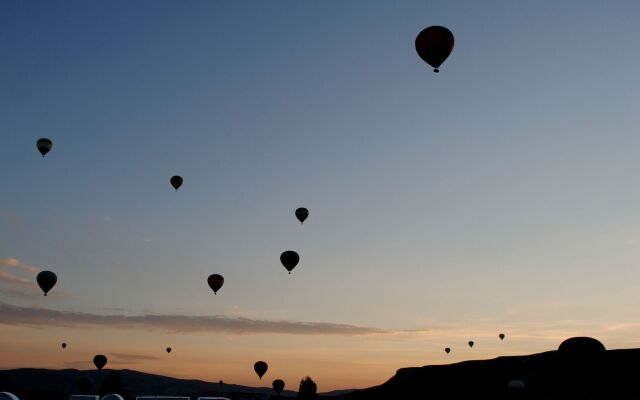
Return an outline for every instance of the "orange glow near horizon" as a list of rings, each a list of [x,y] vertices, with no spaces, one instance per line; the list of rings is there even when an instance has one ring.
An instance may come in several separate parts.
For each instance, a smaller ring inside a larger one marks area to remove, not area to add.
[[[419,331],[355,336],[287,335],[264,334],[250,335],[202,334],[165,334],[140,330],[50,328],[42,329],[2,326],[3,352],[0,368],[7,369],[14,368],[93,369],[92,356],[101,353],[109,357],[106,369],[129,369],[178,378],[230,383],[256,387],[269,386],[274,379],[284,379],[288,390],[297,390],[297,383],[305,376],[311,376],[317,383],[320,391],[375,386],[387,380],[400,368],[491,358],[501,355],[527,354],[555,349],[561,340],[572,335],[579,335],[578,331],[539,332],[540,336],[528,336],[510,332],[502,343],[493,332],[477,331],[465,336],[449,331]],[[269,369],[261,381],[255,374],[252,367],[256,360],[268,361]],[[610,333],[629,327],[617,325],[608,328]],[[466,344],[468,338],[473,338],[476,344],[472,350]],[[443,350],[447,346],[452,348],[451,354],[446,355]],[[68,342],[68,346],[64,351],[60,346],[62,341]],[[164,350],[168,345],[174,350],[169,354]],[[623,348],[626,343],[618,342]],[[626,342],[627,347],[635,344]]]

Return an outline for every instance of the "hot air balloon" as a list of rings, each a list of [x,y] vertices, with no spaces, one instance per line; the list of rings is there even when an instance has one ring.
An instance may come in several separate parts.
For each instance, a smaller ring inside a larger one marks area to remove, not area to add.
[[[84,394],[91,392],[94,386],[94,384],[93,380],[88,377],[84,377],[79,379],[76,381],[76,384],[81,393],[86,393]]]
[[[53,145],[51,140],[47,138],[40,138],[37,142],[36,144],[38,149],[42,156],[43,157],[52,149],[52,145]]]
[[[514,391],[522,391],[526,389],[525,383],[521,380],[512,380],[508,382],[507,386],[509,390]]]
[[[109,394],[105,396],[100,400],[124,400],[124,398],[118,394]]]
[[[280,260],[284,267],[288,270],[290,274],[293,269],[295,268],[298,263],[300,259],[299,254],[294,251],[289,250],[282,253],[280,257]]]
[[[61,345],[61,346],[64,350],[67,346],[67,344],[63,342]]]
[[[309,215],[309,210],[306,208],[302,207],[297,209],[296,208],[295,215],[300,222],[301,224],[306,220]]]
[[[419,33],[415,41],[415,47],[417,52],[421,59],[434,68],[434,72],[439,72],[439,67],[447,58],[450,54],[454,46],[454,37],[450,30],[441,26],[432,26],[427,28],[426,28]]]
[[[173,176],[170,178],[170,182],[176,191],[180,188],[183,183],[183,178],[180,176]]]
[[[272,386],[277,395],[279,395],[283,390],[285,386],[285,382],[284,381],[280,379],[277,379],[272,382]]]
[[[452,350],[448,347],[446,348],[445,349],[446,354],[449,354],[451,351]]]
[[[57,277],[56,274],[50,271],[40,271],[37,276],[37,282],[40,287],[43,291],[45,297],[47,294],[55,285],[57,281]]]
[[[474,342],[473,341],[469,341],[468,343],[469,347],[473,347],[474,346]]]
[[[214,294],[217,294],[217,291],[222,287],[224,283],[224,279],[221,275],[217,274],[213,274],[208,277],[208,284],[210,287],[214,292]]]
[[[504,340],[505,336],[505,334],[503,333],[501,333],[497,336],[499,336],[500,340]]]
[[[172,351],[171,347],[167,347],[166,350],[167,353],[170,353]]]
[[[0,392],[0,400],[19,400],[19,399],[15,394],[8,392]]]
[[[263,375],[267,372],[268,366],[266,362],[262,361],[259,361],[254,364],[254,370],[259,377],[261,379]]]
[[[94,364],[98,370],[101,370],[107,363],[107,357],[101,354],[99,355],[94,356],[93,360]]]

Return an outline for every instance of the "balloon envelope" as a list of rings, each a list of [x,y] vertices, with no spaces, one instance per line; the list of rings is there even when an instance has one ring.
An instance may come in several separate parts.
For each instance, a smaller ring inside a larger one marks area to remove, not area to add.
[[[79,378],[76,382],[76,384],[81,393],[87,393],[91,392],[94,386],[94,384],[93,380],[87,377]]]
[[[180,188],[183,183],[183,178],[180,176],[174,176],[170,178],[170,182],[176,191]]]
[[[95,355],[93,359],[94,364],[98,370],[101,370],[107,363],[107,357],[103,355]]]
[[[266,362],[262,361],[259,361],[254,364],[254,370],[261,380],[262,377],[266,372],[268,368],[268,366]]]
[[[54,287],[57,281],[57,277],[56,274],[50,271],[40,271],[37,276],[37,282],[40,287],[43,290],[45,297],[49,291]]]
[[[505,334],[501,333],[499,335],[500,340],[504,340],[505,336]]]
[[[300,222],[301,224],[306,220],[309,215],[309,210],[306,208],[303,207],[296,209],[295,214],[297,218]]]
[[[170,353],[172,351],[171,347],[167,347],[166,350],[167,353]]]
[[[447,347],[446,349],[445,347],[445,351],[448,355],[450,353],[451,349]]]
[[[19,400],[19,398],[15,395],[9,392],[0,392],[0,400]]]
[[[507,386],[509,390],[516,391],[521,391],[525,389],[525,383],[521,380],[512,380],[508,382]]]
[[[450,30],[441,26],[431,26],[421,31],[416,38],[415,43],[416,50],[421,59],[434,68],[434,72],[439,72],[440,65],[447,59],[454,47],[454,37]]]
[[[67,344],[66,343],[62,343],[61,345],[64,350],[67,346]]]
[[[213,274],[208,277],[208,284],[210,287],[214,292],[214,294],[217,294],[217,291],[222,287],[224,283],[224,279],[221,275],[217,274]]]
[[[474,346],[474,342],[473,341],[469,341],[468,343],[469,347],[473,347]]]
[[[38,140],[36,144],[38,149],[42,156],[43,157],[52,149],[52,145],[53,145],[51,140],[47,138],[42,138]]]
[[[117,394],[109,394],[105,396],[100,400],[123,400],[125,399],[121,396]]]
[[[291,273],[291,272],[296,266],[299,262],[300,258],[298,254],[294,251],[289,250],[282,253],[280,257],[280,260],[283,266]]]
[[[285,382],[284,381],[280,379],[277,379],[272,382],[272,386],[274,390],[278,395],[281,393],[285,386]]]

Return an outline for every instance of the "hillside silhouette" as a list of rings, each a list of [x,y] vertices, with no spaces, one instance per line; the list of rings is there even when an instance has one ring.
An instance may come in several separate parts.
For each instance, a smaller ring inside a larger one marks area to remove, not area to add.
[[[640,388],[637,383],[640,377],[640,349],[606,350],[598,340],[587,338],[572,338],[562,343],[558,350],[522,356],[506,356],[493,359],[467,361],[446,365],[436,365],[401,369],[386,382],[378,386],[354,391],[337,391],[321,394],[315,398],[351,400],[404,400],[412,398],[433,399],[467,399],[471,398],[563,400],[584,399],[611,399],[640,400]],[[271,387],[253,387],[174,378],[128,370],[81,371],[77,370],[15,369],[0,371],[0,390],[15,393],[22,400],[46,399],[50,400],[67,399],[70,394],[78,394],[85,391],[88,380],[93,383],[92,393],[118,392],[128,399],[134,399],[139,395],[192,396],[223,396],[232,399],[268,399],[277,397]],[[296,391],[284,390],[280,397],[296,398]]]
[[[589,342],[590,338],[576,338],[564,342],[559,350],[523,356],[500,357],[488,360],[467,361],[454,364],[399,369],[394,376],[382,385],[356,391],[340,397],[346,400],[372,400],[376,399],[397,400],[414,398],[433,399],[464,399],[479,398],[502,399],[564,399],[640,399],[640,388],[637,383],[640,378],[640,349],[605,350],[598,341]],[[514,380],[519,380],[525,383],[524,390],[514,390],[508,383]]]
[[[41,369],[25,369],[0,370],[0,392],[7,391],[15,394],[22,400],[68,400],[70,394],[102,394],[117,392],[127,399],[135,400],[136,396],[144,395],[187,396],[194,398],[201,396],[223,396],[232,399],[259,399],[269,398],[275,394],[271,387],[250,387],[224,383],[195,380],[180,379],[130,370],[116,370],[106,369],[101,371],[68,369],[61,370]],[[281,395],[288,397],[295,397],[296,391],[284,390]],[[87,379],[93,384],[87,387]]]

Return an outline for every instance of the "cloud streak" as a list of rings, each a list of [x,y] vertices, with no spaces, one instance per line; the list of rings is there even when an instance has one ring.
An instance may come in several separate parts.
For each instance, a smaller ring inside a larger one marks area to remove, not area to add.
[[[15,258],[6,257],[4,258],[0,258],[0,265],[7,266],[20,269],[27,272],[34,273],[34,274],[40,272],[39,268],[26,264]]]
[[[0,324],[20,325],[30,327],[89,327],[154,330],[176,333],[199,333],[206,332],[244,334],[281,334],[304,335],[364,335],[390,333],[382,329],[344,324],[317,322],[283,321],[260,320],[236,317],[218,316],[192,316],[147,314],[135,316],[117,315],[107,315],[53,310],[33,307],[22,307],[0,302]]]
[[[34,287],[35,285],[32,281],[24,278],[14,276],[6,271],[2,270],[0,270],[0,282],[2,282],[10,284],[15,284],[23,286]]]

